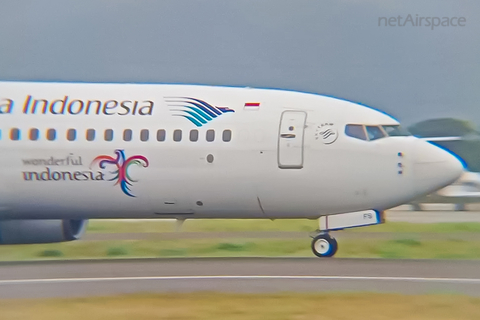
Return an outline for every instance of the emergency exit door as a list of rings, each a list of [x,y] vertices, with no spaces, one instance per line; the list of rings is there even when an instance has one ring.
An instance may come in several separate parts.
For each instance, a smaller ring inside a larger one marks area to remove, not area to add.
[[[278,167],[285,169],[299,169],[303,167],[304,131],[307,114],[303,111],[284,111],[281,116],[278,143]]]

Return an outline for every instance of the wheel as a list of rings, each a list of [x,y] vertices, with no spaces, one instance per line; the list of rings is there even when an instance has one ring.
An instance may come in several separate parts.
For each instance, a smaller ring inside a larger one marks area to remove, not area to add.
[[[311,247],[314,254],[319,257],[331,257],[337,252],[338,246],[336,239],[332,237],[328,234],[320,234],[313,238]]]

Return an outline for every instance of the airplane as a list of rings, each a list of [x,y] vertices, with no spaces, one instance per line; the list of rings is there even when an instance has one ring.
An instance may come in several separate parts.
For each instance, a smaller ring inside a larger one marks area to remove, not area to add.
[[[416,199],[410,202],[413,210],[422,212],[424,203],[450,203],[455,205],[455,211],[466,211],[466,204],[473,203],[480,203],[480,173],[467,170],[453,183],[443,188],[425,196]],[[464,137],[454,136],[448,137],[440,137],[420,138],[426,141],[433,143],[452,141],[460,141],[465,139]],[[464,168],[467,168],[466,164],[464,164]]]
[[[384,223],[384,210],[409,202],[421,194],[428,194],[456,181],[464,170],[461,163],[453,154],[412,136],[391,116],[360,104],[322,95],[283,90],[168,84],[62,83],[0,81],[0,244],[32,244],[77,240],[84,234],[88,219],[136,219],[147,218],[170,219],[280,219],[291,218],[318,219],[319,226],[312,236],[311,249],[317,257],[331,257],[337,252],[338,244],[329,231]]]

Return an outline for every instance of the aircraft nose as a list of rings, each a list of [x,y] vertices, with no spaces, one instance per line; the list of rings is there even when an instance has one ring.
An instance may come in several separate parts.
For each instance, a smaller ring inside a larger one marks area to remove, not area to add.
[[[444,187],[454,182],[460,177],[464,170],[462,162],[455,156],[447,151],[440,148],[425,141],[418,140],[415,146],[414,171],[414,187],[417,194],[428,194]]]

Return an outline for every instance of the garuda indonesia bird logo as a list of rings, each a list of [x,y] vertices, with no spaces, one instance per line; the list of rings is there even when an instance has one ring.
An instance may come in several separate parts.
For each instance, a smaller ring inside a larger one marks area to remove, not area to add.
[[[198,127],[200,127],[223,114],[235,111],[226,107],[222,107],[214,106],[204,101],[195,98],[185,97],[165,97],[166,102],[172,112],[174,116],[178,116],[183,117],[187,119]]]
[[[147,158],[141,155],[136,155],[126,158],[124,150],[117,149],[115,150],[116,158],[106,155],[102,155],[95,157],[90,166],[97,165],[102,169],[106,169],[107,165],[113,166],[115,168],[114,171],[110,172],[114,176],[106,180],[111,181],[116,181],[115,185],[120,185],[121,190],[127,195],[131,197],[135,197],[131,192],[130,187],[132,186],[132,182],[136,182],[139,180],[134,180],[129,173],[129,168],[133,165],[141,166],[145,168],[149,166],[149,163]]]
[[[316,132],[315,136],[317,141],[321,137],[323,142],[325,144],[331,144],[337,140],[338,134],[334,124],[332,123],[324,123],[318,126]]]

